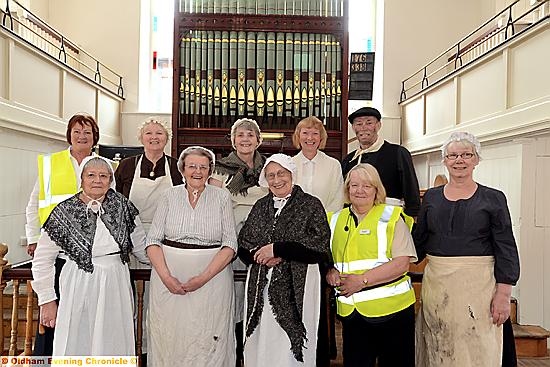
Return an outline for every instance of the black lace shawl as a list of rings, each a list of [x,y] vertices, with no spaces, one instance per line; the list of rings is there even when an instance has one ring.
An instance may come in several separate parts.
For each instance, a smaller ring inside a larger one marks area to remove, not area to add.
[[[50,237],[81,270],[92,273],[94,269],[92,262],[92,250],[96,229],[97,214],[86,208],[86,204],[79,199],[79,193],[57,205],[53,210],[45,223],[44,228]],[[130,235],[136,227],[135,219],[139,212],[137,208],[126,198],[121,194],[109,189],[102,204],[104,212],[101,216],[102,221],[119,246],[121,261],[126,264],[129,260],[129,255],[133,247]]]
[[[273,195],[270,193],[256,202],[239,234],[239,245],[248,250],[276,242],[297,242],[310,249],[323,254],[326,258],[330,257],[330,230],[324,209],[320,201],[316,198],[302,191],[300,187],[295,185],[292,194],[278,218],[275,218],[275,210],[273,204]],[[291,342],[291,349],[297,361],[303,362],[303,348],[307,339],[305,327],[302,321],[304,290],[308,264],[300,262],[283,260],[280,264],[274,267],[268,291],[268,298],[273,310],[275,319],[288,336]],[[247,337],[251,336],[254,330],[258,326],[264,304],[263,291],[268,282],[267,277],[268,267],[254,263],[251,266],[247,292],[247,318],[245,326],[245,332]]]
[[[235,152],[231,152],[228,156],[216,161],[215,172],[227,175],[232,178],[230,182],[226,187],[234,196],[240,194],[246,197],[248,188],[258,186],[259,176],[265,162],[265,157],[264,157],[256,151],[254,154],[254,167],[250,168],[246,163],[241,160]]]

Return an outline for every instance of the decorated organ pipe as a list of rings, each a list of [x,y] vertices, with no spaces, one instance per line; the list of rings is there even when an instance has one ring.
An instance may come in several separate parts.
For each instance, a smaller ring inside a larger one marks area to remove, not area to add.
[[[224,27],[216,29],[214,23],[211,31],[206,28],[188,29],[180,34],[179,71],[179,115],[178,124],[182,127],[228,128],[238,117],[252,117],[261,124],[263,129],[293,129],[296,123],[307,116],[315,115],[327,124],[327,129],[338,130],[342,128],[341,116],[342,104],[342,45],[334,34],[322,33],[322,27],[311,33],[297,32],[288,27],[283,30],[259,31],[257,25],[248,29]],[[191,14],[234,14],[266,16],[329,17],[342,16],[343,0],[180,0],[179,10]]]

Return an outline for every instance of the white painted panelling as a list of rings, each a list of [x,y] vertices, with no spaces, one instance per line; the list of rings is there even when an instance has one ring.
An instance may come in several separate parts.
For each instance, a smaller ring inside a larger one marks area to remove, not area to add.
[[[67,72],[65,84],[64,105],[63,118],[67,120],[76,113],[86,113],[95,116],[96,94],[96,89],[90,85],[84,82],[79,78]]]
[[[415,139],[423,136],[424,132],[424,96],[415,99],[404,107],[403,112],[404,116],[403,117],[408,123],[404,125],[403,134],[403,139],[406,141],[411,139]]]
[[[98,102],[97,120],[101,130],[102,134],[101,142],[105,144],[121,144],[120,129],[120,106],[119,102],[108,94],[98,91],[99,95]]]
[[[514,143],[506,143],[502,144],[489,146],[482,146],[481,156],[482,160],[474,172],[474,177],[476,181],[484,185],[498,189],[504,192],[507,199],[513,224],[517,226],[520,216],[520,206],[522,198],[521,183],[521,171],[522,145]]]
[[[550,95],[550,74],[548,65],[550,52],[550,31],[548,31],[538,33],[514,47],[510,48],[509,101],[511,106],[519,105],[537,98]]]
[[[544,323],[543,311],[545,294],[549,293],[550,290],[543,288],[543,278],[548,277],[549,270],[545,270],[544,263],[544,251],[545,244],[548,239],[545,232],[548,232],[543,228],[526,228],[522,225],[521,230],[521,249],[520,254],[521,268],[521,272],[519,284],[520,292],[519,304],[520,318],[519,322],[522,324],[531,324],[540,325],[548,329],[550,325],[548,322]]]
[[[550,237],[550,228],[546,226],[544,236],[545,242],[541,243],[541,248],[543,260],[543,268],[545,272],[544,276],[540,278],[539,283],[540,287],[543,291],[543,303],[542,307],[543,311],[543,317],[542,324],[546,329],[550,329],[550,263],[550,246],[548,246],[548,240]]]
[[[459,98],[459,122],[466,122],[484,116],[495,113],[504,109],[505,88],[504,87],[504,72],[501,54],[486,63],[479,64],[474,68],[460,77]],[[450,104],[448,108],[453,107]]]
[[[26,253],[26,246],[21,245],[20,230],[25,225],[25,215],[23,214],[3,217],[0,216],[0,227],[2,230],[2,238],[0,238],[0,242],[8,245],[8,252],[5,258],[11,263],[17,263],[29,259],[29,257]]]
[[[38,56],[21,47],[14,47],[12,65],[13,75],[11,76],[12,100],[21,104],[32,107],[55,116],[59,116],[60,96],[60,78],[61,70],[53,64],[43,61],[42,57]]]
[[[7,98],[8,64],[7,50],[8,44],[8,39],[6,38],[0,33],[0,98]]]
[[[401,144],[400,125],[401,127],[401,118],[389,117],[382,117],[382,121],[381,128],[379,134],[382,138],[392,143],[397,144]]]
[[[456,95],[455,94],[455,86],[452,80],[443,84],[426,95],[426,133],[428,134],[453,127],[456,121],[455,112]]]
[[[9,245],[9,252],[7,257],[11,263],[27,259],[25,248],[20,245],[21,237],[25,236],[25,209],[31,191],[37,177],[37,167],[36,158],[38,154],[62,150],[66,148],[67,144],[60,140],[56,140],[5,128],[0,128],[0,154],[4,171],[10,179],[0,179],[0,229],[0,241]]]
[[[419,189],[426,189],[430,187],[429,182],[429,176],[427,159],[427,155],[417,155],[412,157],[413,163],[419,184]]]
[[[536,156],[535,191],[536,198],[535,205],[535,226],[540,227],[550,228],[550,214],[549,210],[550,206],[550,195],[548,195],[550,183],[550,156]]]

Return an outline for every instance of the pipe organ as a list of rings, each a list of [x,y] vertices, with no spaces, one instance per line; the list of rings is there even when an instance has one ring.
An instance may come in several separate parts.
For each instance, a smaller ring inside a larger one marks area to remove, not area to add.
[[[228,143],[214,137],[220,130],[226,133],[235,120],[242,117],[255,118],[263,131],[285,132],[289,136],[297,123],[305,117],[315,115],[324,122],[330,137],[340,140],[328,145],[335,151],[329,152],[340,158],[347,139],[347,105],[347,45],[346,0],[177,0],[176,5],[174,51],[173,125],[177,138],[173,146],[174,156],[187,145],[213,143],[221,147]],[[212,139],[204,142],[198,136],[207,132]]]

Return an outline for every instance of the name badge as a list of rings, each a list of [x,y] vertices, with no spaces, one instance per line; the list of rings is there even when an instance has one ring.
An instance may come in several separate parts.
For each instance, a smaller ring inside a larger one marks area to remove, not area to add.
[[[360,230],[360,235],[368,235],[372,232],[368,229],[364,229]]]

